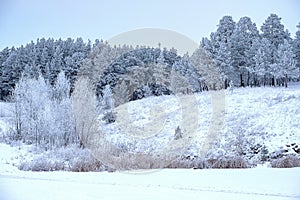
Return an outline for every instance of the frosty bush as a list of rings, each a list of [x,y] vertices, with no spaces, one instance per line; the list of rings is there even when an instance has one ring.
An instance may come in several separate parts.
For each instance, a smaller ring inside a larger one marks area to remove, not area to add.
[[[287,155],[289,156],[285,156],[281,158],[276,159],[271,162],[271,166],[274,168],[285,168],[300,167],[300,158],[294,155]]]
[[[103,165],[99,161],[94,158],[90,152],[86,149],[82,149],[75,145],[71,145],[69,146],[60,148],[56,150],[52,150],[47,152],[40,155],[36,155],[31,161],[22,161],[18,169],[28,171],[55,171],[59,170],[79,172],[96,171],[101,171],[105,169]]]
[[[110,111],[110,112],[105,113],[104,117],[102,119],[108,124],[115,122],[116,118],[116,114],[114,112]]]
[[[241,158],[243,157],[235,157],[222,158],[215,160],[211,160],[209,161],[211,168],[248,168],[248,164],[245,159]]]
[[[176,127],[175,132],[174,139],[177,140],[182,138],[182,134],[181,130],[179,126],[177,126],[177,129]]]
[[[194,169],[201,169],[208,168],[207,162],[205,160],[198,157],[193,158],[189,157],[180,157],[170,162],[170,164],[166,167],[169,168],[174,168],[189,169],[193,168]]]

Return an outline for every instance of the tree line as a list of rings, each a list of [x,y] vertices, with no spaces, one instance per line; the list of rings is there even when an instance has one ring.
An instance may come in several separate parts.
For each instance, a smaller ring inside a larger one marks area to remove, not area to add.
[[[64,71],[66,77],[70,82],[70,91],[74,91],[74,85],[78,75],[83,74],[88,76],[96,87],[97,95],[102,95],[103,88],[108,84],[113,88],[118,85],[129,85],[129,100],[143,98],[145,91],[149,92],[155,95],[170,94],[174,91],[184,93],[215,89],[227,88],[231,83],[236,86],[255,86],[268,85],[277,86],[281,85],[286,86],[289,80],[299,80],[300,58],[300,29],[296,33],[295,38],[291,38],[290,33],[285,29],[280,17],[272,13],[265,21],[261,27],[261,33],[257,28],[255,23],[248,17],[243,17],[236,23],[231,16],[224,16],[220,21],[215,32],[211,33],[210,38],[203,38],[198,49],[190,55],[178,56],[175,48],[169,49],[151,48],[143,46],[133,47],[128,45],[120,46],[111,46],[106,42],[100,40],[84,42],[82,38],[61,40],[47,39],[42,38],[23,46],[17,48],[13,47],[3,49],[0,53],[0,99],[5,100],[11,96],[16,84],[20,79],[22,75],[37,78],[41,76],[53,86],[60,72]],[[140,80],[128,80],[138,76]],[[145,71],[150,74],[152,78],[146,76]],[[143,67],[143,75],[138,71]],[[124,76],[127,72],[128,77]],[[300,28],[300,24],[296,27]]]
[[[288,80],[299,80],[300,76],[299,72],[300,66],[300,30],[297,31],[294,39],[291,38],[289,31],[284,29],[284,26],[281,22],[281,18],[275,14],[271,14],[263,23],[259,31],[255,23],[248,17],[241,17],[236,23],[231,16],[224,16],[219,22],[217,30],[211,33],[210,38],[203,38],[200,45],[205,49],[216,65],[222,75],[223,83],[225,88],[229,86],[230,80],[237,86],[259,86],[264,85],[277,86],[287,86]],[[300,28],[300,24],[296,27]]]

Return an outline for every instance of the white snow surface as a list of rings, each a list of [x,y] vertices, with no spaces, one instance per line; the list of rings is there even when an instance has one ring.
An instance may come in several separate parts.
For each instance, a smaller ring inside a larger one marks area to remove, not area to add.
[[[269,152],[275,152],[285,148],[285,145],[293,143],[300,144],[300,83],[290,83],[288,88],[279,87],[239,88],[232,91],[204,92],[192,95],[178,96],[151,97],[129,103],[116,108],[117,115],[117,119],[116,123],[107,125],[103,123],[102,130],[113,143],[125,146],[134,151],[143,152],[163,151],[169,146],[173,145],[175,130],[178,125],[181,129],[183,134],[182,144],[185,149],[191,153],[198,155],[202,154],[203,146],[208,140],[206,139],[214,134],[213,140],[219,143],[215,148],[219,148],[229,152],[224,143],[230,143],[226,146],[235,146],[234,141],[238,134],[242,134],[246,142],[244,145],[253,144],[260,144],[266,146]]]
[[[282,169],[278,169],[262,167],[247,169],[213,169],[207,170],[179,169],[149,170],[144,170],[117,172],[112,173],[104,172],[90,172],[86,173],[66,172],[27,172],[21,171],[12,165],[13,161],[25,151],[24,146],[18,147],[14,147],[4,144],[0,144],[0,200],[47,200],[70,199],[74,200],[79,199],[91,200],[106,199],[110,200],[129,199],[195,199],[228,199],[253,200],[257,199],[272,200],[285,200],[300,199],[300,192],[298,183],[300,179],[300,168]]]
[[[300,199],[299,181],[300,179],[300,168],[278,169],[262,167],[247,169],[209,169],[204,170],[182,169],[147,170],[127,171],[110,173],[108,172],[89,172],[85,173],[67,172],[29,172],[19,171],[11,162],[24,151],[24,147],[18,148],[4,144],[0,144],[0,200],[47,200],[70,199],[74,200],[79,199],[91,200],[106,199],[110,200],[129,199],[165,199],[208,199],[212,200],[217,199],[228,199],[253,200],[257,199],[272,200],[287,200]]]

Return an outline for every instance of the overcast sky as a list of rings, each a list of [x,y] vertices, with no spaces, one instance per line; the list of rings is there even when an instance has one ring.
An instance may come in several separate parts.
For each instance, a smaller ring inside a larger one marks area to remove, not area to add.
[[[211,32],[216,30],[216,26],[220,18],[225,15],[232,15],[235,21],[244,16],[249,16],[255,22],[259,29],[263,22],[271,13],[275,13],[282,17],[282,22],[291,33],[293,37],[297,29],[296,26],[300,21],[300,1],[296,0],[231,0],[227,1],[223,0],[151,0],[109,0],[105,1],[99,0],[0,0],[0,50],[7,46],[20,46],[38,38],[45,37],[62,38],[73,37],[71,38],[81,37],[85,40],[90,39],[93,41],[97,38],[102,38],[107,40],[119,34],[124,32],[142,28],[158,28],[171,30],[182,34],[199,43],[202,37],[207,37]]]

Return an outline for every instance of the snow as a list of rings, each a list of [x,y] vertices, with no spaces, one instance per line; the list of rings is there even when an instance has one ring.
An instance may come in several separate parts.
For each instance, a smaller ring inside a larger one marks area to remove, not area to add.
[[[280,169],[268,168],[264,166],[248,169],[207,169],[203,170],[181,169],[147,170],[123,171],[111,173],[107,172],[89,172],[85,173],[67,172],[26,172],[18,170],[13,164],[16,157],[20,157],[29,150],[27,146],[12,147],[5,144],[0,144],[0,200],[21,200],[58,199],[85,199],[90,200],[107,199],[111,200],[116,199],[195,199],[238,199],[253,200],[257,199],[284,200],[300,199],[300,193],[298,183],[300,179],[300,168]]]
[[[139,152],[160,151],[166,151],[176,144],[180,146],[184,151],[188,149],[189,153],[193,153],[199,155],[213,146],[209,145],[206,150],[202,145],[212,142],[218,143],[217,147],[225,151],[230,152],[227,146],[234,146],[237,139],[233,136],[239,134],[245,139],[247,144],[260,144],[265,146],[270,153],[278,151],[286,147],[285,145],[293,143],[300,144],[300,83],[290,83],[288,88],[279,87],[237,88],[232,91],[204,92],[195,95],[175,96],[151,97],[129,103],[116,108],[117,116],[116,123],[110,124],[102,124],[102,129],[110,141],[121,146],[127,145],[130,150]],[[175,130],[178,125],[181,128],[183,135],[181,142],[174,142],[174,138]]]
[[[174,199],[230,199],[253,200],[257,199],[284,200],[300,199],[300,192],[297,184],[300,179],[300,168],[282,169],[265,168],[265,167],[246,169],[219,169],[203,170],[181,169],[148,170],[128,171],[111,173],[105,172],[90,172],[86,173],[66,172],[26,172],[17,170],[3,171],[3,163],[0,163],[0,199],[29,200],[42,199],[46,200],[61,199],[85,199],[89,200],[98,199],[107,199],[111,200],[116,199]],[[8,152],[11,147],[4,145],[0,145],[1,152]]]
[[[300,199],[299,181],[300,177],[300,168],[278,169],[270,168],[268,163],[258,165],[256,168],[244,169],[207,169],[201,170],[181,169],[146,170],[107,172],[90,172],[86,173],[66,172],[27,172],[18,170],[17,166],[22,159],[32,159],[32,147],[21,144],[13,146],[0,143],[0,200],[74,199],[110,199],[152,199],[230,199],[253,200],[257,199],[272,200],[287,200]],[[168,145],[173,145],[172,141],[176,127],[180,124],[183,134],[181,145],[189,147],[191,151],[196,153],[206,139],[209,129],[214,110],[213,92],[205,92],[200,94],[184,96],[174,96],[152,97],[126,104],[115,109],[118,113],[117,123],[102,126],[103,130],[111,133],[109,137],[117,143],[132,143],[133,148],[139,151],[155,149],[161,149]],[[275,151],[279,148],[291,143],[300,143],[300,84],[293,84],[286,88],[242,88],[224,92],[224,106],[217,115],[225,118],[221,133],[215,137],[223,143],[234,129],[241,129],[245,134],[246,140],[253,136],[256,142],[264,143],[270,151]],[[9,128],[10,112],[4,111],[0,119],[0,138]],[[126,123],[135,122],[130,128],[135,129],[126,129]],[[7,104],[1,103],[1,110],[5,110]],[[135,135],[131,136],[132,130],[136,130]],[[158,130],[156,121],[160,122]],[[222,103],[222,97],[218,101]],[[193,132],[195,126],[197,131]]]

